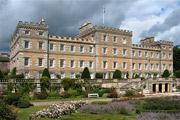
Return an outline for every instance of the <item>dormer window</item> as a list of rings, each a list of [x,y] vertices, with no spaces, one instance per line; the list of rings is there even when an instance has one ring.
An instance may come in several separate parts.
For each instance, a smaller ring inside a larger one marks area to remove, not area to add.
[[[43,32],[41,31],[39,31],[39,35],[42,36],[43,34]]]
[[[27,29],[25,32],[26,35],[29,35],[30,33]]]

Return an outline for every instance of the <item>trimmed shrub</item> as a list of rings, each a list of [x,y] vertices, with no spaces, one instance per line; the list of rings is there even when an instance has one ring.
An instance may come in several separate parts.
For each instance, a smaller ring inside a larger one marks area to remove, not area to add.
[[[0,120],[16,120],[16,115],[11,111],[13,110],[9,109],[7,105],[1,100],[0,101]]]
[[[128,80],[129,77],[129,73],[127,72],[126,77]]]
[[[63,89],[67,90],[72,87],[73,83],[73,80],[70,78],[65,78],[61,79],[61,85],[65,88]]]
[[[4,78],[2,71],[0,69],[0,78]]]
[[[82,97],[88,97],[88,92],[84,91],[82,93]]]
[[[80,76],[79,74],[76,74],[76,77],[77,79],[81,77]]]
[[[59,91],[61,87],[61,85],[59,84],[54,85],[50,86],[51,91]]]
[[[50,80],[50,74],[48,69],[46,68],[43,70],[42,77],[48,77]]]
[[[48,95],[49,98],[55,98],[60,97],[59,93],[56,91],[51,91]]]
[[[137,73],[135,76],[135,78],[139,78],[140,77]]]
[[[179,70],[175,72],[176,77],[179,78],[180,78],[180,70]]]
[[[88,67],[85,67],[82,73],[81,79],[90,79],[91,77],[90,78],[90,73]]]
[[[29,101],[27,100],[20,100],[17,106],[17,107],[22,108],[27,108],[31,105]]]
[[[109,92],[108,98],[117,98],[118,97],[118,93],[116,92],[111,92],[110,94]]]
[[[118,70],[114,70],[116,71],[113,73],[113,79],[121,79],[121,71],[117,69]]]
[[[126,97],[131,97],[135,96],[135,92],[131,90],[127,90],[125,94]]]
[[[46,99],[48,95],[46,94],[48,93],[38,92],[40,93],[35,92],[34,94],[35,98],[40,99]]]
[[[79,96],[78,92],[76,91],[78,90],[68,90],[68,94],[70,94],[72,96]]]
[[[9,105],[13,105],[17,106],[20,100],[20,96],[16,94],[12,94],[10,95],[6,97],[5,96],[4,102],[8,104]]]
[[[50,81],[49,78],[44,76],[45,77],[40,78],[41,91],[44,92],[46,92],[46,89],[49,89],[50,85]]]
[[[102,79],[103,77],[103,73],[96,73],[96,76],[95,74],[96,79]]]
[[[166,78],[170,76],[169,70],[166,69],[163,73],[162,76],[164,78]]]

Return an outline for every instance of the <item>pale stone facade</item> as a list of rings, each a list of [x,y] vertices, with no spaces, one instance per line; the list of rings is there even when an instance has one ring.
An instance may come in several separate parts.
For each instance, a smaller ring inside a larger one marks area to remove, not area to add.
[[[41,20],[38,24],[24,22],[26,23],[19,22],[10,40],[10,48],[11,52],[10,57],[10,70],[16,67],[18,73],[24,73],[27,78],[39,78],[41,75],[44,68],[49,68],[50,73],[52,78],[56,78],[56,74],[61,75],[61,77],[68,77],[75,78],[75,74],[81,74],[84,68],[84,67],[88,67],[90,71],[92,78],[94,78],[96,72],[100,72],[104,73],[104,78],[108,79],[112,77],[113,72],[117,69],[121,70],[125,78],[128,71],[130,79],[135,73],[143,77],[147,77],[149,76],[153,77],[154,73],[160,76],[165,69],[169,69],[170,72],[173,73],[173,42],[159,41],[154,41],[154,37],[148,38],[141,40],[141,44],[139,45],[132,44],[132,31],[121,30],[118,28],[111,28],[95,26],[93,28],[90,23],[86,23],[79,28],[79,34],[73,38],[69,37],[65,37],[50,35],[48,33],[48,25],[45,24],[44,20]]]

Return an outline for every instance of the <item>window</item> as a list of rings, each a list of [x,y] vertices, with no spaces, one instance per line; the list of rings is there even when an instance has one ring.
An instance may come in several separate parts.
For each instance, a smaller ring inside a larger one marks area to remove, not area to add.
[[[70,67],[73,68],[74,68],[74,60],[71,60],[70,63]]]
[[[60,51],[64,51],[65,49],[65,45],[64,44],[60,44]]]
[[[29,57],[25,57],[24,60],[24,66],[29,66]]]
[[[94,35],[92,35],[92,40],[94,40]]]
[[[166,68],[166,65],[164,63],[163,65],[163,70],[167,69]]]
[[[145,52],[145,57],[148,57],[148,52]]]
[[[159,53],[156,53],[156,57],[159,58]]]
[[[135,70],[135,63],[132,63],[132,69]]]
[[[43,49],[43,42],[39,42],[38,47],[39,49]]]
[[[54,73],[50,73],[50,75],[51,79],[55,79]]]
[[[167,54],[163,53],[163,59],[165,59],[166,55]]]
[[[71,78],[75,78],[75,73],[71,73],[70,76]]]
[[[154,66],[155,65],[151,64],[151,70],[153,70]]]
[[[107,36],[105,34],[103,37],[104,42],[105,41],[107,41]]]
[[[30,31],[25,31],[25,34],[28,35],[30,34]]]
[[[28,79],[29,77],[29,72],[25,72],[24,75],[25,73],[25,79]]]
[[[126,62],[123,62],[123,69],[126,69]]]
[[[123,37],[123,44],[126,44],[126,39],[127,38]]]
[[[52,43],[50,43],[50,50],[54,50],[54,44]]]
[[[89,68],[93,68],[93,61],[89,61]]]
[[[89,53],[93,53],[93,47],[90,46],[89,49]]]
[[[116,69],[117,67],[117,62],[115,60],[113,63],[113,68]]]
[[[103,68],[106,69],[107,67],[107,61],[103,61]]]
[[[169,70],[172,70],[172,66],[173,65],[169,64]]]
[[[38,66],[42,67],[43,65],[43,59],[42,58],[38,58]]]
[[[65,60],[64,59],[60,59],[60,67],[63,68],[64,66]]]
[[[82,60],[80,60],[80,68],[83,68],[84,66],[84,61]]]
[[[84,46],[80,46],[80,51],[81,53],[84,52]]]
[[[156,70],[159,70],[159,64],[156,64]]]
[[[148,64],[145,64],[145,70],[148,70]]]
[[[169,50],[172,50],[172,47],[169,47]]]
[[[154,55],[151,51],[151,59],[152,57],[153,59]]]
[[[132,56],[135,56],[135,51],[132,51]]]
[[[169,53],[169,59],[173,58],[172,57],[171,53],[170,55]]]
[[[63,72],[61,72],[61,79],[65,77],[65,73]]]
[[[43,32],[41,31],[39,31],[39,35],[42,36],[43,34]]]
[[[103,47],[103,54],[106,54],[107,52],[107,48],[105,47]]]
[[[50,59],[50,67],[54,67],[54,60],[52,59]]]
[[[93,78],[93,73],[90,73],[90,76],[92,80]]]
[[[123,50],[123,55],[126,55],[126,51],[128,50],[124,49]]]
[[[140,50],[139,52],[139,57],[143,56],[142,55],[142,52]]]
[[[139,64],[139,70],[143,69],[142,68],[142,64],[140,62]]]
[[[117,48],[113,48],[113,54],[116,55],[117,53]]]
[[[117,37],[115,35],[113,38],[113,42],[116,43],[117,43]]]
[[[29,48],[29,41],[25,41],[24,44],[24,48]]]
[[[167,46],[162,46],[163,49],[167,48],[165,47]]]
[[[70,50],[72,52],[76,51],[75,50],[74,45],[71,45]]]

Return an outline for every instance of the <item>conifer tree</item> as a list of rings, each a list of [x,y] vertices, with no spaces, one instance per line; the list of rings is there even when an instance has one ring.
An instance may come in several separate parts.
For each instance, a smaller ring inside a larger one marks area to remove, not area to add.
[[[50,74],[48,69],[46,68],[43,70],[42,77],[48,77],[50,80]]]
[[[163,72],[162,77],[165,78],[166,78],[170,76],[170,74],[168,70],[167,69]]]
[[[84,79],[90,79],[90,73],[88,67],[85,67],[82,73],[82,74],[81,78]]]
[[[113,79],[121,79],[121,71],[117,69],[117,71],[116,69],[113,75]]]
[[[0,78],[4,78],[3,74],[0,69]]]

